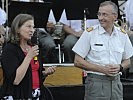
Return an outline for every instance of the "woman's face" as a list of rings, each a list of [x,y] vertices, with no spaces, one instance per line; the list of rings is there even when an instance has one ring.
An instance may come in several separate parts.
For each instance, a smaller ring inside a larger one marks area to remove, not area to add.
[[[35,30],[34,27],[34,20],[29,20],[25,22],[20,28],[18,32],[19,35],[20,33],[20,39],[22,40],[26,40],[26,41],[31,39],[31,37],[32,37]]]

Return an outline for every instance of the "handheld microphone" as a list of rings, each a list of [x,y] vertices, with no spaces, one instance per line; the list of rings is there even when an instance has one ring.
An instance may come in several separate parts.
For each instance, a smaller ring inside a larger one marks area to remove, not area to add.
[[[34,59],[34,64],[37,64],[38,62],[38,57],[36,56],[32,59]]]
[[[35,32],[31,38],[31,45],[33,46],[38,45],[39,41],[38,43],[38,39],[37,32]],[[34,59],[34,64],[37,64],[38,62],[38,57],[36,56],[32,59]],[[36,29],[36,31],[37,31],[37,30]]]
[[[36,30],[35,32],[31,38],[31,45],[34,46],[39,44],[38,39],[38,38]]]

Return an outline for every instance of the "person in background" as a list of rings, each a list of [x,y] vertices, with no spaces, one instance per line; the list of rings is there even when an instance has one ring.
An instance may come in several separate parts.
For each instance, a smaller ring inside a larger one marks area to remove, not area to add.
[[[74,51],[73,53],[72,48],[82,34],[84,30],[82,29],[85,27],[82,27],[82,24],[85,24],[81,21],[83,20],[67,20],[66,11],[64,10],[62,15],[59,21],[60,22],[63,24],[63,31],[64,31],[66,36],[63,42],[64,54],[66,64],[67,63],[73,63],[74,61]],[[98,20],[96,19],[90,19],[86,21],[87,27],[98,24]]]
[[[1,4],[0,11],[0,70],[1,68],[1,59],[2,49],[5,43],[5,33],[4,26],[6,22],[7,18],[7,15],[5,11],[3,10],[4,8],[3,9],[1,8],[2,6]],[[0,86],[3,82],[3,78],[1,74],[0,81]],[[1,1],[0,3],[2,4],[2,0]]]
[[[5,31],[3,26],[1,24],[0,27],[0,67],[1,65],[1,59],[2,49],[5,42]]]
[[[4,25],[5,24],[7,19],[7,15],[5,11],[0,7],[0,25]]]
[[[127,34],[128,34],[132,44],[133,46],[133,18],[132,20],[133,13],[132,8],[133,10],[133,4],[132,0],[127,0],[124,6],[125,7],[124,11],[124,15],[126,16],[123,17],[125,26],[127,26],[125,30],[126,30]],[[132,80],[133,72],[133,66],[132,68],[133,64],[133,55],[131,58],[131,65],[129,69],[129,71],[127,71],[127,75],[129,79],[130,77]]]
[[[1,47],[4,43],[5,39],[5,33],[4,26],[0,25],[0,45]]]
[[[56,20],[54,16],[54,14],[51,8],[50,11],[47,24],[46,27],[47,32],[51,34],[52,35],[54,33],[55,29]]]
[[[133,3],[132,0],[127,0],[125,4],[125,11],[124,9],[125,16],[124,16],[126,20],[126,22],[129,26],[130,30],[133,30],[133,18],[132,20],[133,13],[133,9],[132,11],[133,7]]]
[[[2,72],[1,68],[2,70],[1,65],[1,61],[2,49],[5,44],[6,40],[5,39],[5,33],[4,26],[2,25],[0,25],[0,69]],[[0,85],[2,85],[3,81],[3,77],[4,76],[0,75]]]
[[[72,49],[75,53],[75,57],[74,64],[75,66],[86,70],[87,72],[87,77],[85,81],[85,93],[84,100],[123,100],[123,89],[122,84],[120,80],[120,75],[123,70],[129,67],[130,63],[130,58],[133,54],[133,48],[128,36],[126,32],[122,29],[118,27],[114,26],[114,22],[115,22],[118,16],[118,8],[115,3],[114,3],[110,1],[105,1],[100,4],[97,16],[98,16],[99,22],[100,24],[89,28],[85,31],[77,42]]]
[[[7,100],[16,100],[20,99],[31,100],[44,100],[46,99],[42,97],[46,94],[43,94],[43,82],[46,76],[51,74],[55,72],[55,67],[48,67],[46,70],[43,66],[40,59],[39,53],[39,49],[38,45],[29,45],[30,42],[35,30],[34,27],[34,17],[28,14],[18,14],[14,19],[11,25],[11,29],[9,35],[9,40],[5,46],[4,46],[2,54],[2,58],[1,62],[3,71],[3,78],[4,76],[3,84],[1,92],[2,92],[1,97]]]
[[[50,10],[50,15],[49,13],[48,21],[46,27],[47,28],[39,28],[39,30],[38,34],[39,38],[38,38],[42,48],[41,49],[42,53],[42,57],[43,63],[57,63],[58,62],[56,52],[56,48],[55,50],[56,46],[53,36],[52,38],[52,34],[54,33],[55,29],[55,25],[56,23],[52,10]]]

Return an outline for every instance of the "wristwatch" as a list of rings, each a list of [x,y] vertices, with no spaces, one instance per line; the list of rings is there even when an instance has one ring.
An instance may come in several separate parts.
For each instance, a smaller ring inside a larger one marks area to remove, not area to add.
[[[121,64],[120,63],[120,68],[119,72],[123,72],[123,68]]]

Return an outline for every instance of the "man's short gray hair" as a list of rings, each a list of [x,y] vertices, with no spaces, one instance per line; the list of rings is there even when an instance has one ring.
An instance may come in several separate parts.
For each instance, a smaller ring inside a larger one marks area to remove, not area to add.
[[[102,2],[100,5],[100,7],[107,6],[107,5],[111,5],[113,8],[113,13],[119,14],[118,13],[118,7],[114,2],[110,1],[104,1],[106,2]]]

